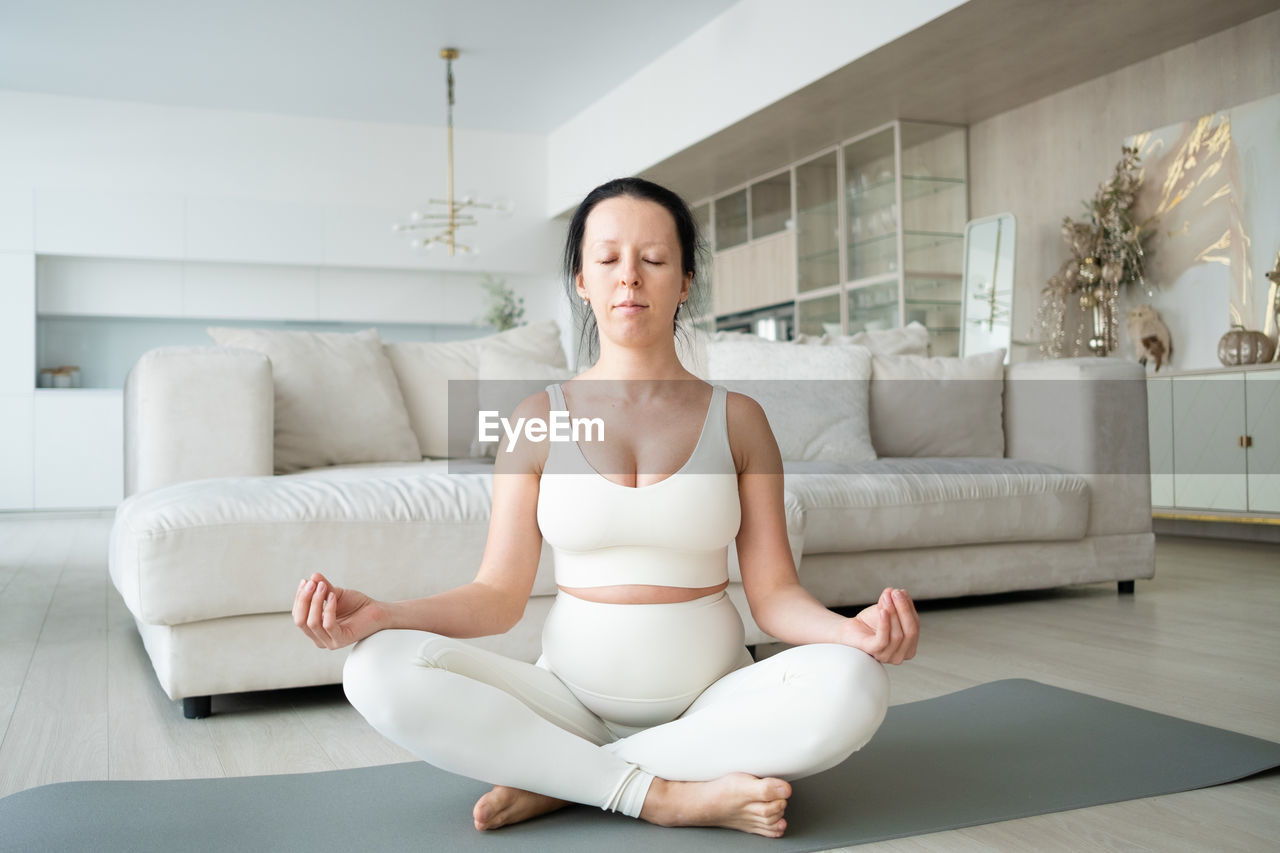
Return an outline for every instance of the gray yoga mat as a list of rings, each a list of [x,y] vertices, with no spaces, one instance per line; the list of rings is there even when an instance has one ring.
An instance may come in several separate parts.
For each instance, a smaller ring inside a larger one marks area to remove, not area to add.
[[[1279,744],[1026,680],[1004,680],[893,708],[869,745],[836,768],[794,783],[785,838],[772,840],[719,829],[668,829],[586,807],[572,807],[526,823],[483,834],[472,829],[471,806],[489,786],[415,763],[319,773],[201,780],[60,783],[24,791],[0,800],[0,851],[40,852],[241,851],[505,851],[563,853],[704,851],[800,853],[1169,793],[1230,782],[1280,766]]]

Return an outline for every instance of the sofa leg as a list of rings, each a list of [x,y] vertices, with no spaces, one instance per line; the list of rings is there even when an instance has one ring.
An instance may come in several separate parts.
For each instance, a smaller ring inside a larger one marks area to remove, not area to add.
[[[207,717],[211,715],[211,696],[207,695],[203,696],[186,697],[182,700],[183,704],[183,714],[186,719],[197,719]]]
[[[1118,594],[1125,595],[1133,595],[1135,591],[1135,580],[1123,580],[1118,582]]]

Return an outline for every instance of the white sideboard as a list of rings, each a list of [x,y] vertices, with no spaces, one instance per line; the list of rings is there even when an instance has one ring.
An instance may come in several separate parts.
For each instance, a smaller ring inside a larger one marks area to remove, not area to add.
[[[1250,521],[1280,524],[1280,363],[1242,367],[1183,372],[1147,379],[1153,510],[1161,517]]]
[[[377,326],[386,340],[450,340],[488,333],[480,320],[487,307],[478,269],[436,269],[407,250],[403,239],[389,231],[390,213],[359,207],[208,198],[164,193],[110,193],[62,190],[18,190],[0,187],[0,511],[113,507],[123,498],[123,383],[129,367],[144,350],[157,346],[210,345],[205,326],[227,324],[340,331]],[[528,321],[556,316],[564,296],[550,275],[531,273],[502,276],[526,304]],[[36,388],[40,369],[76,364],[85,388]]]

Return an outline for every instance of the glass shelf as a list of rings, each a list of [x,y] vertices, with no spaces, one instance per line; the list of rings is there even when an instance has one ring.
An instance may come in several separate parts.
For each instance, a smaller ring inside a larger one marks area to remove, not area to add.
[[[896,278],[883,282],[864,286],[849,290],[847,294],[848,326],[848,334],[864,331],[889,329],[899,326],[899,284]]]
[[[818,336],[825,334],[840,334],[841,323],[840,308],[840,297],[838,293],[796,301],[796,333]]]
[[[908,202],[940,193],[964,188],[965,182],[963,178],[947,177],[938,177],[904,174],[902,178],[903,184],[903,201]],[[891,177],[870,182],[864,186],[848,187],[846,191],[850,202],[869,210],[886,207],[896,202],[896,185]]]

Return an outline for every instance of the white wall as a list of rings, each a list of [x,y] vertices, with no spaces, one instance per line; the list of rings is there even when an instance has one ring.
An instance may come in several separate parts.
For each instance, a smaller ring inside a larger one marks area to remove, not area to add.
[[[555,216],[572,207],[593,187],[613,177],[636,174],[963,4],[954,0],[898,0],[876,3],[842,0],[741,0],[550,134],[548,142],[548,212]]]
[[[525,301],[526,320],[565,319],[557,268],[564,227],[546,217],[545,136],[459,131],[455,140],[457,189],[481,198],[509,198],[517,210],[462,233],[482,254],[457,256],[417,251],[390,228],[426,197],[443,195],[445,184],[444,130],[436,128],[218,111],[0,91],[0,492],[0,510],[112,505],[122,497],[121,384],[129,365],[147,347],[204,342],[207,320],[243,324],[319,323],[412,324],[387,329],[387,338],[438,339],[481,335],[484,296],[476,284],[484,272],[504,278]],[[35,390],[37,367],[78,363],[85,390]]]
[[[34,193],[34,242],[37,253],[112,255],[293,263],[309,260],[341,265],[527,274],[553,274],[558,247],[545,214],[545,138],[537,135],[458,130],[455,139],[457,189],[484,198],[507,197],[517,206],[510,218],[492,218],[464,234],[482,250],[476,258],[413,251],[389,226],[430,195],[443,195],[445,184],[444,131],[439,128],[210,110],[0,91],[0,194],[11,201],[20,193]]]

